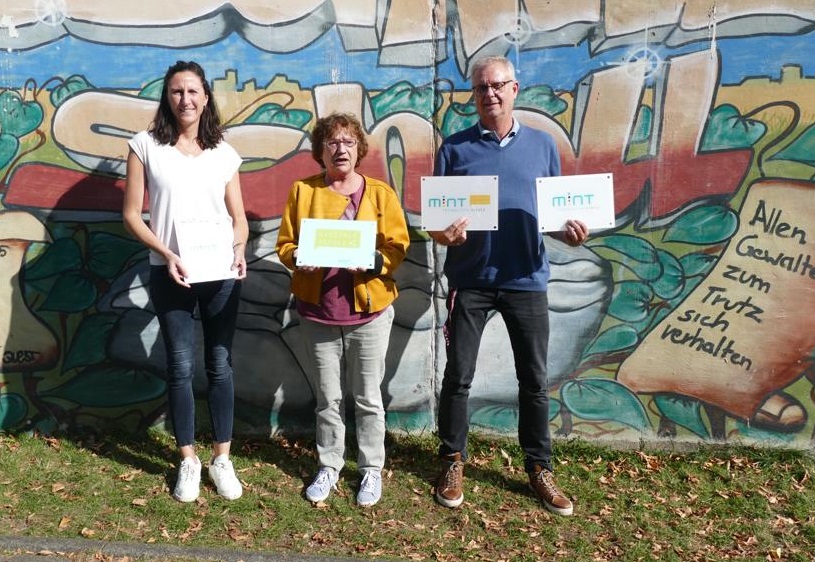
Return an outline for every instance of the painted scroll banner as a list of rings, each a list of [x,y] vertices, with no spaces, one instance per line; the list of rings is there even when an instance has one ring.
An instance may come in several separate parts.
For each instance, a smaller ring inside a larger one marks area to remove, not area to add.
[[[740,212],[740,225],[720,260],[704,281],[668,316],[646,336],[641,345],[620,367],[617,379],[637,393],[671,393],[695,398],[718,407],[736,417],[749,420],[766,399],[798,378],[808,366],[815,343],[815,331],[801,328],[810,325],[815,305],[815,184],[790,181],[762,181],[751,186]]]

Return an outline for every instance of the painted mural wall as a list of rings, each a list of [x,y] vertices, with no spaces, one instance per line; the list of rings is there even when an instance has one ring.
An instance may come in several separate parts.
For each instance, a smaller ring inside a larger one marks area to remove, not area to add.
[[[813,365],[815,292],[815,86],[810,52],[815,49],[815,7],[810,0],[765,1],[537,0],[409,0],[195,1],[0,0],[0,430],[117,426],[138,431],[162,421],[164,413],[164,352],[147,292],[147,253],[122,230],[120,212],[128,138],[149,125],[165,69],[177,60],[197,59],[207,70],[231,142],[245,159],[240,175],[251,228],[249,276],[245,282],[234,348],[238,433],[312,428],[313,397],[286,271],[273,252],[281,210],[292,180],[316,172],[307,135],[316,118],[336,110],[355,112],[366,125],[372,147],[360,170],[390,182],[400,195],[411,227],[411,252],[396,276],[400,289],[384,387],[390,428],[432,431],[436,397],[445,360],[441,327],[445,318],[444,248],[434,246],[420,227],[420,177],[432,174],[433,155],[442,138],[476,122],[468,79],[475,58],[502,53],[515,63],[520,86],[515,118],[553,134],[560,149],[564,174],[614,173],[616,224],[577,250],[546,241],[552,263],[550,348],[551,422],[560,435],[620,439],[752,440],[811,446],[815,413]],[[515,432],[517,399],[512,356],[501,317],[492,317],[484,334],[471,401],[472,423],[478,428]],[[195,382],[203,398],[203,374]]]

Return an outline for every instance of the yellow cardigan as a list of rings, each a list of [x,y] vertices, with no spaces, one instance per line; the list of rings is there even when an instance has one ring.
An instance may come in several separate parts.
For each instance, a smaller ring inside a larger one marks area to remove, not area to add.
[[[376,250],[382,257],[381,271],[354,273],[355,311],[373,313],[384,309],[392,303],[398,294],[392,274],[404,259],[409,245],[409,238],[404,213],[394,189],[384,182],[364,176],[365,189],[356,218],[360,220],[375,220],[377,224]],[[294,253],[298,246],[300,218],[340,219],[348,204],[349,198],[328,189],[322,173],[295,182],[291,188],[281,221],[276,248],[280,261],[293,272],[291,283],[291,291],[299,300],[318,305],[321,297],[324,268],[311,272],[297,270],[294,261]]]

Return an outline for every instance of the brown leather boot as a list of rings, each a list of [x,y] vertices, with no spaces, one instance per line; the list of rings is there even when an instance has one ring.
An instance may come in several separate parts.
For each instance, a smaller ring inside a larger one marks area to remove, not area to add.
[[[456,453],[442,456],[443,468],[437,480],[436,487],[436,498],[439,503],[445,507],[454,508],[460,506],[464,498],[462,489],[464,464],[461,459],[461,453]]]
[[[554,481],[554,476],[552,472],[544,468],[539,465],[535,465],[533,471],[529,473],[529,485],[548,510],[554,513],[561,515],[568,516],[573,514],[573,505],[571,500],[563,493],[559,490]]]

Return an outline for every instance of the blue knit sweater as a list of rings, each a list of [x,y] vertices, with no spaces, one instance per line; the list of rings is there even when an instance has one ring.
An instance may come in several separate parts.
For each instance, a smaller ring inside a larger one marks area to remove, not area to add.
[[[491,134],[480,136],[480,126],[476,125],[446,138],[436,156],[435,175],[497,175],[499,179],[499,222],[497,231],[468,231],[464,245],[448,247],[444,269],[450,288],[487,288],[532,291],[546,291],[549,277],[549,265],[542,236],[538,229],[536,186],[536,177],[560,176],[560,158],[552,136],[542,131],[523,126],[505,146],[501,147],[497,139]]]

